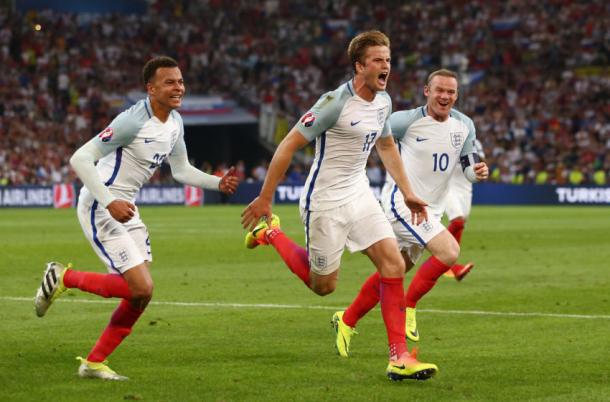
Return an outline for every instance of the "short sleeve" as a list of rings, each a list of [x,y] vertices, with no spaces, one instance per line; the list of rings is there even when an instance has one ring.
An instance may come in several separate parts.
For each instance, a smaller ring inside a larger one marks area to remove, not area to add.
[[[345,103],[338,95],[335,91],[322,95],[312,108],[301,117],[295,126],[298,130],[307,140],[311,141],[318,137],[328,129],[336,124],[338,118]]]
[[[407,110],[394,112],[390,117],[390,121],[393,137],[400,141],[405,135],[410,125],[420,118],[426,117],[421,113],[420,108]]]
[[[90,142],[94,143],[99,150],[105,155],[110,153],[120,147],[129,145],[137,135],[141,128],[143,123],[136,119],[130,109],[121,113],[103,130],[99,133],[96,137],[92,138]]]

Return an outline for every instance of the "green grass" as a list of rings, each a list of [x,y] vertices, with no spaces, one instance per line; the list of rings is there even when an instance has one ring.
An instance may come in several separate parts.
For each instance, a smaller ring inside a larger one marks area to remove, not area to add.
[[[61,298],[44,319],[35,317],[31,300],[40,280],[45,261],[72,261],[77,269],[105,271],[84,237],[73,210],[0,209],[0,401],[237,401],[241,400],[278,401],[360,400],[365,401],[513,400],[566,401],[609,400],[610,322],[610,209],[603,207],[475,207],[463,238],[462,261],[475,260],[476,268],[462,284],[443,278],[434,290],[419,304],[420,360],[437,363],[441,373],[431,381],[390,383],[384,375],[387,351],[385,331],[378,308],[361,321],[348,360],[336,356],[329,321],[335,308],[347,306],[373,268],[362,254],[344,255],[338,290],[324,299],[311,293],[289,272],[271,248],[245,250],[239,216],[241,207],[209,206],[202,208],[143,207],[142,214],[151,234],[154,257],[155,304],[151,304],[123,345],[111,357],[111,367],[132,379],[125,383],[111,383],[77,378],[77,355],[86,356],[117,303],[73,290]],[[296,207],[276,207],[287,233],[303,244],[303,233]],[[468,314],[475,311],[505,313],[541,313],[529,315]],[[193,305],[163,304],[159,302],[187,302]]]

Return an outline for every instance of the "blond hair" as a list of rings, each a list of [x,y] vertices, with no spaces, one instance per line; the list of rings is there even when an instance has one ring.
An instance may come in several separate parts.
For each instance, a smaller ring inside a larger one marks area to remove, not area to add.
[[[372,30],[370,31],[362,32],[352,39],[348,47],[347,53],[352,65],[354,72],[356,71],[356,62],[363,64],[364,60],[363,59],[367,48],[373,46],[383,46],[390,47],[390,39],[383,33],[376,30]]]

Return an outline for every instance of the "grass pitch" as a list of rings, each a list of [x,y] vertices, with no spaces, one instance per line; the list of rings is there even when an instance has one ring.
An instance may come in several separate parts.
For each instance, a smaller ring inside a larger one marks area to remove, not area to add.
[[[438,364],[440,372],[432,381],[392,383],[384,376],[387,359],[386,336],[379,309],[374,310],[360,322],[349,359],[336,356],[329,321],[334,311],[348,305],[374,267],[363,254],[344,255],[338,290],[324,299],[313,294],[286,268],[271,248],[244,249],[239,206],[206,206],[202,208],[147,207],[140,211],[151,235],[154,259],[155,298],[130,335],[111,357],[111,367],[132,380],[120,383],[78,379],[76,356],[86,356],[118,302],[74,291],[59,299],[43,319],[34,316],[32,301],[46,261],[74,262],[75,269],[105,271],[81,232],[74,210],[0,209],[0,401],[239,401],[243,400],[282,401],[360,400],[365,401],[513,400],[582,401],[609,400],[610,322],[610,209],[603,207],[475,207],[463,237],[461,261],[475,260],[476,267],[461,284],[445,277],[419,305],[419,359]],[[285,231],[303,245],[303,233],[296,207],[275,207],[280,216]]]

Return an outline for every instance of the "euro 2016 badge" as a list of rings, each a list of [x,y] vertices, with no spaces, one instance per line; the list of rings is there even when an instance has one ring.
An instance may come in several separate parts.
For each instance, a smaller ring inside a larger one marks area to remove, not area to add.
[[[308,112],[301,118],[300,122],[306,127],[310,127],[314,124],[315,120],[315,117],[313,113],[312,112]]]
[[[113,131],[111,127],[108,127],[102,131],[99,135],[99,139],[100,138],[102,142],[109,142],[113,135]]]
[[[451,143],[454,148],[458,149],[462,147],[462,132],[450,132],[450,137]]]

